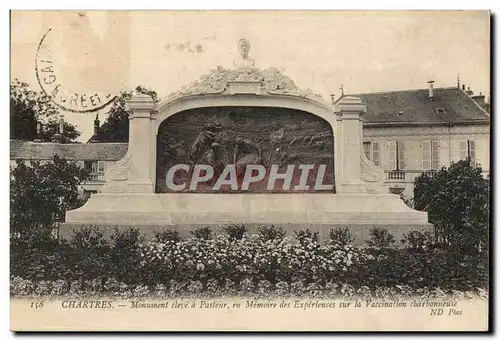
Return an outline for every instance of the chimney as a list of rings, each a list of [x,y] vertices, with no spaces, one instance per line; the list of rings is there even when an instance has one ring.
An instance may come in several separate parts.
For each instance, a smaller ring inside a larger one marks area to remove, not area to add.
[[[462,90],[465,91],[465,84],[462,84]]]
[[[100,126],[100,122],[98,116],[98,114],[96,114],[96,117],[94,121],[94,131],[93,135],[96,136],[98,135]]]
[[[42,142],[41,138],[41,134],[42,126],[41,122],[37,122],[36,129],[36,139],[35,137],[34,142]]]
[[[433,100],[434,98],[434,92],[433,85],[434,81],[433,80],[429,80],[431,81],[428,81],[429,87],[429,100]]]
[[[469,88],[471,87],[467,87],[467,89],[466,94],[470,96],[471,96],[475,93]]]
[[[64,132],[64,115],[62,115],[60,116],[59,125],[59,134],[61,134],[61,136]]]
[[[53,136],[52,143],[62,143],[62,135],[64,131],[64,115],[61,115],[60,117],[58,129],[58,132]]]
[[[335,102],[335,94],[332,94],[330,95],[331,97],[332,104],[336,103]]]

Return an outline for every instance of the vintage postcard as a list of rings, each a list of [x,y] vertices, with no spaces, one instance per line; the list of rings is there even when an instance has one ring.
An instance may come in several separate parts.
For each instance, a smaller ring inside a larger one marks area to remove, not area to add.
[[[10,148],[10,281],[11,331],[488,331],[490,267],[490,13],[486,11],[11,11]]]

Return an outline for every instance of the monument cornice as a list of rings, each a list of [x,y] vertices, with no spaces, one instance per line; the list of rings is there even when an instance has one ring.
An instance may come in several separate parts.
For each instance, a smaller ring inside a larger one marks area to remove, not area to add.
[[[169,94],[166,99],[161,102],[158,107],[159,111],[173,102],[184,99],[210,95],[230,96],[235,95],[242,95],[290,97],[313,101],[319,103],[323,106],[333,111],[333,106],[327,102],[318,94],[309,89],[303,90],[297,87],[292,79],[276,68],[259,69],[255,67],[243,69],[226,68],[219,66],[204,75],[198,80],[186,86],[182,87],[179,91]]]

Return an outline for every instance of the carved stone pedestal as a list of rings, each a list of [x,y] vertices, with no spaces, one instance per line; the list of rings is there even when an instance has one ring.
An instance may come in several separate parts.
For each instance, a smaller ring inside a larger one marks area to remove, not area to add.
[[[433,226],[427,223],[427,214],[410,209],[395,194],[293,194],[287,195],[247,194],[97,194],[82,208],[68,212],[66,223],[61,227],[60,236],[66,238],[70,236],[71,230],[85,224],[93,223],[112,234],[114,228],[124,229],[138,227],[144,235],[152,237],[155,232],[170,228],[175,229],[188,237],[190,231],[198,227],[211,226],[216,230],[227,224],[243,224],[253,226],[271,225],[280,226],[292,236],[294,231],[308,228],[319,231],[321,235],[327,237],[330,229],[336,227],[349,227],[358,238],[359,244],[369,237],[369,230],[374,226],[386,228],[398,238],[412,230],[430,230]]]
[[[220,67],[201,80],[171,96],[157,107],[150,97],[143,95],[135,97],[128,103],[130,114],[130,136],[128,153],[107,174],[107,182],[100,193],[92,196],[84,206],[66,214],[66,223],[61,227],[60,236],[68,237],[72,228],[95,224],[110,232],[113,227],[124,228],[138,227],[143,234],[151,236],[156,231],[172,227],[186,234],[195,227],[210,226],[218,229],[225,224],[247,224],[253,228],[264,223],[282,226],[290,235],[295,230],[307,228],[320,231],[320,236],[326,237],[331,227],[348,226],[357,237],[358,244],[368,237],[370,228],[376,226],[386,228],[398,238],[412,230],[428,230],[433,227],[427,222],[427,213],[409,209],[397,195],[390,194],[384,184],[384,172],[365,157],[362,148],[362,117],[367,108],[358,97],[345,97],[334,107],[310,92],[299,90],[291,80],[276,69],[261,70],[256,68],[241,70],[230,70]],[[155,194],[156,170],[156,140],[159,127],[163,121],[179,112],[195,108],[217,107],[218,106],[278,107],[304,111],[320,117],[331,125],[334,137],[334,170],[336,193],[251,194],[247,193],[223,194],[179,193]]]

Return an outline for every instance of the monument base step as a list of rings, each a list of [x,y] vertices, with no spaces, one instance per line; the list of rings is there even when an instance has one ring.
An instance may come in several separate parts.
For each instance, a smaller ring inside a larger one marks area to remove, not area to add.
[[[292,236],[294,230],[310,229],[319,232],[321,239],[328,238],[330,229],[338,227],[349,227],[353,235],[357,236],[357,243],[361,243],[368,238],[370,229],[376,226],[387,229],[399,241],[405,233],[415,230],[432,231],[432,225],[427,222],[427,213],[414,210],[405,205],[398,195],[390,194],[343,194],[321,193],[269,194],[204,194],[176,193],[160,194],[124,193],[100,193],[92,196],[83,207],[66,213],[66,223],[61,226],[60,237],[67,239],[72,234],[72,229],[87,225],[96,225],[102,228],[107,236],[116,228],[125,229],[136,227],[147,237],[152,237],[157,232],[171,227],[187,237],[189,232],[199,227],[211,226],[215,233],[224,226],[232,224],[248,224],[251,233],[255,233],[258,226],[271,225],[280,226]]]
[[[297,224],[290,223],[280,224],[268,223],[270,224],[239,223],[245,225],[249,234],[257,234],[260,227],[265,225],[270,226],[280,227],[286,232],[287,236],[295,237],[295,231],[308,229],[314,232],[318,232],[318,237],[320,241],[329,241],[330,231],[337,228],[343,228],[348,227],[350,233],[354,238],[353,245],[362,245],[366,240],[370,239],[370,230],[375,227],[386,229],[395,239],[395,246],[400,245],[404,235],[411,231],[429,232],[434,233],[433,224],[396,225],[390,224]],[[103,234],[104,239],[108,239],[116,230],[123,231],[133,228],[137,228],[143,237],[147,240],[154,238],[157,233],[167,230],[176,230],[183,238],[192,237],[191,232],[198,228],[210,227],[213,236],[221,233],[222,229],[231,224],[207,224],[171,225],[154,225],[150,224],[146,225],[134,224],[104,224],[96,223],[92,225],[97,227]],[[60,225],[60,239],[70,240],[74,232],[79,230],[85,226],[89,228],[90,224],[74,223],[65,223]]]

